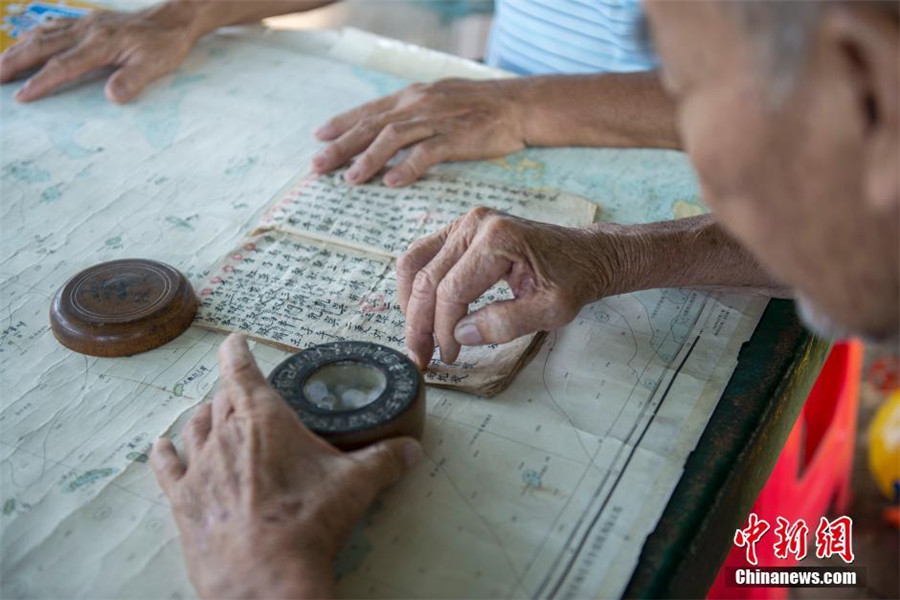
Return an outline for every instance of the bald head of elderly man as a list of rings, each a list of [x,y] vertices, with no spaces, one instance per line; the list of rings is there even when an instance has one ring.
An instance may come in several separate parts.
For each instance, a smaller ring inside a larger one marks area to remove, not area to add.
[[[400,267],[403,301],[410,327],[410,344],[420,357],[430,356],[435,336],[449,361],[462,344],[498,341],[567,322],[583,304],[607,294],[667,285],[782,291],[798,298],[807,322],[821,331],[884,339],[898,337],[900,187],[898,145],[900,28],[896,3],[681,2],[652,0],[646,7],[670,91],[677,103],[679,130],[714,215],[660,224],[563,229],[480,210],[411,248]],[[176,516],[191,578],[201,596],[325,597],[334,594],[330,563],[342,541],[374,497],[420,459],[421,449],[413,439],[394,439],[345,455],[312,435],[266,383],[241,337],[232,335],[220,350],[223,390],[194,416],[184,433],[186,464],[167,440],[157,441],[151,462]],[[515,288],[517,298],[467,314],[467,301],[503,277]]]

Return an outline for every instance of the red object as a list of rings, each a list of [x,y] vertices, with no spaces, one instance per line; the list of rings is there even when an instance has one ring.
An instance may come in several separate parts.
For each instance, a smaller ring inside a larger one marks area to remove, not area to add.
[[[896,528],[900,528],[900,508],[894,507],[889,507],[884,510],[884,518],[887,523]]]
[[[882,393],[888,393],[896,389],[900,388],[900,357],[896,356],[887,356],[876,359],[872,362],[867,372],[866,379],[870,382]]]
[[[811,392],[771,474],[752,510],[759,518],[773,524],[781,517],[792,524],[802,518],[812,531],[829,512],[840,516],[845,514],[850,501],[850,485],[856,429],[857,410],[863,353],[862,344],[856,340],[835,344]],[[782,599],[787,597],[787,588],[739,587],[733,584],[730,568],[750,567],[743,548],[733,547],[708,594],[708,599]],[[788,554],[786,558],[776,557],[776,537],[767,537],[756,546],[758,567],[772,566],[787,567],[796,565],[796,556]]]

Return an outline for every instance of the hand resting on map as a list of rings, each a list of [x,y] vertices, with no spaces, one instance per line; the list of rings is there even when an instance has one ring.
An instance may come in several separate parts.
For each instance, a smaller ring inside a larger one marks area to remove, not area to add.
[[[332,118],[315,132],[318,139],[330,143],[313,159],[312,166],[317,173],[327,172],[353,161],[345,176],[349,183],[363,183],[375,175],[401,150],[409,151],[382,176],[386,186],[402,186],[412,183],[439,162],[498,158],[528,147],[584,146],[595,147],[648,147],[677,148],[681,144],[675,126],[675,107],[663,91],[657,73],[652,72],[541,76],[482,81],[459,79],[447,79],[428,84],[416,83],[398,92],[362,105]]]
[[[606,296],[659,287],[690,287],[720,291],[756,292],[779,296],[784,290],[707,215],[673,221],[629,226],[600,222],[585,228],[569,228],[530,221],[482,207],[475,209],[442,230],[414,242],[397,262],[397,281],[400,304],[406,318],[406,343],[413,358],[423,369],[429,364],[436,341],[444,363],[456,360],[461,346],[503,343],[537,331],[555,329],[573,320],[584,305]],[[469,306],[494,284],[505,279],[515,297],[511,300],[496,302],[469,313]]]
[[[313,9],[328,4],[334,0],[170,0],[142,10],[127,12],[97,10],[80,19],[58,19],[35,29],[0,56],[0,83],[8,83],[30,70],[40,68],[17,92],[15,98],[22,102],[32,101],[47,95],[60,86],[102,67],[114,67],[114,71],[107,81],[104,93],[111,102],[124,103],[136,97],[149,83],[173,71],[180,66],[197,40],[204,35],[224,26],[255,22],[270,16]]]
[[[521,104],[516,101],[523,84],[516,80],[472,81],[461,79],[447,79],[431,84],[414,84],[398,92],[365,104],[332,118],[314,133],[319,140],[331,142],[312,160],[313,169],[319,173],[328,172],[345,164],[355,157],[345,176],[348,183],[362,183],[370,179],[401,149],[411,147],[409,154],[384,174],[383,181],[390,186],[402,186],[415,181],[432,166],[441,162],[455,160],[473,160],[502,156],[525,148],[524,124],[520,114]]]
[[[118,103],[130,101],[150,82],[176,69],[184,60],[200,33],[195,27],[189,12],[173,6],[164,5],[132,13],[97,11],[79,19],[57,19],[31,31],[17,44],[8,49],[0,58],[0,82],[7,83],[28,70],[40,67],[39,71],[29,78],[14,96],[17,100],[25,102],[41,98],[62,84],[72,81],[98,68],[110,66],[116,68],[104,86],[107,99]]]
[[[395,482],[422,457],[420,443],[410,438],[394,438],[351,453],[342,453],[310,432],[264,378],[241,335],[228,336],[219,351],[221,389],[210,404],[202,405],[184,429],[184,460],[179,457],[170,439],[159,439],[153,449],[151,465],[171,505],[181,538],[189,574],[199,596],[206,598],[243,597],[320,598],[334,596],[332,562],[346,536],[379,492]]]

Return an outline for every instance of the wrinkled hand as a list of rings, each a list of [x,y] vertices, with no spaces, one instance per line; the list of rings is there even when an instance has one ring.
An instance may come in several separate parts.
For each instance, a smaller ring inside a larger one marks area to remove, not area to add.
[[[616,292],[612,285],[621,254],[611,233],[617,226],[600,224],[587,228],[568,228],[525,220],[485,208],[476,208],[444,229],[417,241],[398,259],[397,276],[399,299],[406,318],[406,339],[409,350],[420,367],[425,368],[431,358],[436,337],[443,362],[450,363],[457,359],[461,345],[503,343],[533,332],[552,329],[568,323],[586,303]],[[467,316],[470,304],[501,279],[508,283],[516,298],[489,304]]]
[[[520,83],[511,80],[493,81],[472,81],[460,79],[447,79],[429,85],[415,84],[401,91],[361,106],[333,118],[315,132],[318,139],[332,142],[313,159],[312,168],[319,173],[330,171],[356,158],[346,175],[348,183],[362,183],[369,179],[402,149],[409,147],[411,153],[386,173],[382,181],[388,186],[401,186],[411,183],[423,175],[428,168],[442,161],[475,160],[502,156],[522,149],[525,145],[517,104]]]
[[[150,82],[174,70],[184,61],[197,36],[192,30],[188,9],[173,5],[166,5],[132,13],[97,11],[79,19],[56,19],[29,32],[25,38],[0,56],[0,83],[7,83],[23,72],[36,67],[43,67],[25,83],[15,96],[17,100],[25,102],[43,97],[62,84],[76,79],[97,68],[109,66],[117,67],[106,83],[105,92],[108,99],[120,103],[130,101]]]
[[[157,440],[150,463],[172,507],[192,581],[201,597],[320,597],[333,594],[331,561],[344,539],[378,493],[398,479],[422,455],[418,442],[407,437],[389,440],[349,454],[342,453],[307,430],[296,415],[264,379],[242,337],[232,334],[221,346],[219,355],[223,387],[210,404],[201,405],[183,433],[186,464],[180,459],[170,439]]]

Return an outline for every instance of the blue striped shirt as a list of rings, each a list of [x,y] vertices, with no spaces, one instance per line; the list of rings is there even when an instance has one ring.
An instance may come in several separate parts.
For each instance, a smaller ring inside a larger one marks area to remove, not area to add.
[[[630,72],[656,68],[657,62],[654,54],[638,31],[641,19],[640,0],[496,0],[495,16],[488,44],[487,64],[523,75],[558,73]]]

